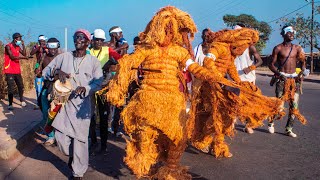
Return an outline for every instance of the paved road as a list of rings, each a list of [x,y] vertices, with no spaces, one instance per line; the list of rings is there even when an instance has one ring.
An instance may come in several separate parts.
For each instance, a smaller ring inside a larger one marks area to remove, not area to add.
[[[200,153],[192,148],[188,148],[184,154],[182,164],[190,166],[190,173],[197,179],[303,179],[319,179],[320,173],[320,145],[319,141],[320,137],[320,108],[320,82],[317,81],[313,82],[305,82],[303,94],[300,101],[300,109],[302,113],[308,119],[308,123],[305,127],[297,121],[294,127],[294,131],[299,137],[293,138],[284,135],[285,120],[276,122],[275,126],[276,134],[268,134],[266,126],[256,129],[254,134],[250,135],[242,132],[243,125],[239,124],[236,126],[237,130],[236,136],[232,139],[228,139],[233,157],[229,159],[223,158],[217,159],[210,155]],[[6,179],[65,179],[71,175],[65,163],[68,159],[60,153],[55,146],[47,148],[41,145],[32,145],[32,142],[29,149],[22,153],[21,157],[27,156],[22,161],[11,173]],[[124,153],[123,149],[125,145],[123,139],[112,139],[109,142],[109,154],[98,154],[90,157],[90,161],[91,167],[85,175],[85,179],[134,179],[129,170],[123,165],[122,160]],[[270,77],[258,76],[257,85],[262,88],[263,93],[272,96],[274,91],[268,84]]]

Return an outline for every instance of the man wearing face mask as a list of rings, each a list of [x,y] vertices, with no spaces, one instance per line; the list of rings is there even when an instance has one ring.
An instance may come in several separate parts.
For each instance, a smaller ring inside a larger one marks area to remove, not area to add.
[[[102,29],[96,29],[93,34],[92,45],[90,52],[90,54],[98,58],[100,62],[102,70],[103,70],[104,80],[102,84],[102,88],[106,86],[111,78],[111,72],[109,72],[110,66],[117,63],[116,61],[122,57],[115,51],[111,48],[107,46],[102,46],[102,45],[106,38],[105,33]],[[108,119],[111,115],[111,111],[109,103],[105,101],[105,93],[103,90],[96,92],[96,99],[98,111],[100,122],[100,126],[101,148],[101,152],[107,151],[108,126]],[[96,126],[96,118],[93,116],[91,120],[90,127],[91,148],[94,149],[97,143],[97,139],[95,130]]]
[[[44,84],[42,90],[40,94],[40,103],[42,108],[43,119],[40,126],[44,126],[45,133],[47,134],[47,138],[44,144],[47,145],[52,145],[54,142],[54,132],[52,126],[48,125],[48,122],[45,127],[44,125],[47,121],[48,117],[48,112],[49,106],[48,95],[51,93],[53,86],[54,81],[46,80],[45,79]],[[45,54],[39,68],[36,69],[36,75],[38,76],[42,76],[42,69],[43,69],[59,54],[58,50],[60,46],[60,43],[58,39],[54,38],[50,38],[47,42],[46,47],[48,50],[48,54]]]
[[[13,105],[12,107],[13,99],[14,87],[14,83],[17,85],[21,104],[22,107],[26,106],[26,104],[23,97],[23,93],[24,89],[23,80],[21,75],[20,62],[21,59],[28,59],[28,57],[26,57],[26,50],[22,36],[20,33],[14,33],[12,37],[13,38],[12,42],[8,44],[5,46],[4,59],[4,67],[3,72],[5,76],[7,82],[8,90],[8,97],[9,103],[8,110],[13,110]],[[24,57],[20,56],[20,54],[24,56]]]
[[[75,48],[75,50],[71,52],[67,52],[59,55],[44,69],[42,73],[46,81],[54,78],[59,79],[61,83],[66,83],[68,80],[72,86],[72,92],[68,99],[58,112],[52,125],[56,130],[55,132],[55,136],[59,149],[64,153],[69,156],[69,161],[68,165],[72,168],[73,174],[73,179],[82,179],[82,178],[88,167],[89,159],[88,140],[90,121],[92,114],[92,100],[91,100],[93,93],[100,89],[103,78],[100,62],[97,58],[89,54],[86,54],[86,50],[90,43],[90,33],[86,30],[80,29],[75,32],[73,37]]]

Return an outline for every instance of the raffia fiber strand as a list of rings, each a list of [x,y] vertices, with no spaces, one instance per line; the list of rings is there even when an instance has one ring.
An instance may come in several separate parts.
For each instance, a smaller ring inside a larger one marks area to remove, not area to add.
[[[284,94],[281,99],[286,102],[290,102],[289,103],[293,102],[295,93],[296,91],[296,80],[292,78],[288,79],[286,79],[284,89]],[[302,124],[306,124],[307,122],[307,121],[303,115],[302,115],[298,109],[291,108],[289,109],[290,113],[290,114],[294,114],[297,118]],[[291,106],[293,107],[292,104]]]

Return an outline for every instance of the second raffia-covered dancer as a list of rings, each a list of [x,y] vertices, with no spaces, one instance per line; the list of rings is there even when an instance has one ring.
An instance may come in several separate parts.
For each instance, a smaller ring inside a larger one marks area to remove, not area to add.
[[[209,31],[210,44],[209,51],[212,57],[206,57],[203,63],[203,67],[207,68],[213,74],[218,74],[221,76],[229,75],[233,81],[239,85],[241,92],[239,96],[229,92],[220,83],[211,84],[204,81],[195,81],[193,87],[193,92],[188,132],[188,135],[191,140],[193,146],[205,152],[212,150],[212,154],[217,157],[231,157],[232,155],[229,151],[229,147],[224,141],[225,135],[230,136],[234,136],[234,121],[237,117],[243,122],[248,121],[253,128],[262,125],[263,120],[276,114],[283,114],[281,106],[281,100],[274,98],[263,96],[258,88],[254,85],[247,82],[241,82],[234,62],[235,57],[240,55],[251,45],[255,44],[259,39],[257,31],[246,28],[235,30],[224,30],[216,32]]]

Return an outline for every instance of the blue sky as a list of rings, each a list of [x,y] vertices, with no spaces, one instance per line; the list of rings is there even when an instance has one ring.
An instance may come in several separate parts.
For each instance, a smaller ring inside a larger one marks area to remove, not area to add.
[[[64,27],[68,27],[68,50],[73,49],[72,35],[77,28],[85,28],[92,32],[94,29],[99,28],[103,29],[107,32],[111,26],[118,25],[123,29],[124,36],[131,45],[132,40],[139,32],[143,30],[154,14],[160,8],[167,5],[173,5],[191,14],[199,30],[193,43],[195,45],[201,42],[200,34],[201,30],[207,27],[216,31],[227,27],[223,22],[222,17],[226,14],[238,15],[243,13],[255,16],[257,20],[269,22],[299,8],[307,3],[305,0],[123,0],[121,1],[113,0],[19,0],[0,0],[0,40],[4,41],[5,37],[15,32],[19,32],[24,35],[25,41],[36,41],[39,34],[43,34],[49,37],[57,37],[61,42],[61,47],[64,47]],[[270,54],[273,47],[282,41],[280,34],[279,24],[274,23],[270,23],[273,29],[273,32],[263,53]],[[297,12],[307,15],[311,15],[311,4]],[[294,17],[294,13],[287,17]]]

